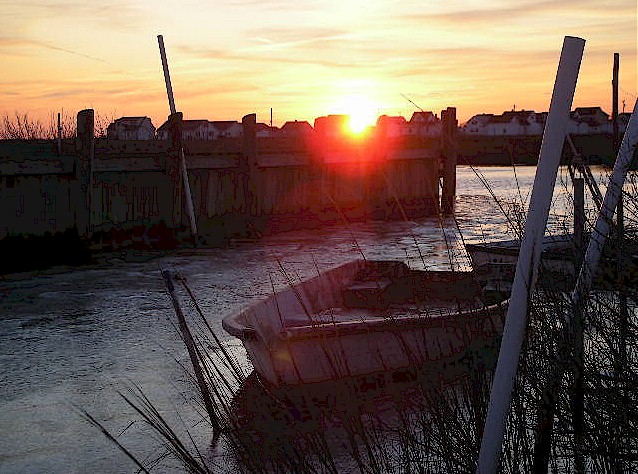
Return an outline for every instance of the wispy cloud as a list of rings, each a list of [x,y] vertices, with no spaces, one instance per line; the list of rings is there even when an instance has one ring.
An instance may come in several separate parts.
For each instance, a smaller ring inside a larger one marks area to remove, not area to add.
[[[304,1],[294,0],[270,0],[266,1],[262,0],[223,0],[218,3],[232,7],[242,8],[250,7],[260,9],[275,10],[280,12],[303,11],[309,11],[319,9],[325,6],[323,1],[317,0],[308,0]]]
[[[85,1],[70,0],[66,1],[27,1],[20,2],[20,17],[16,19],[24,21],[56,18],[71,19],[78,25],[82,23],[97,24],[104,28],[112,30],[129,31],[139,26],[145,17],[144,12],[132,2],[123,0]]]
[[[410,23],[430,24],[437,24],[448,28],[465,29],[469,27],[494,27],[523,22],[528,24],[526,29],[530,31],[545,26],[537,21],[541,17],[548,19],[567,18],[573,21],[574,18],[591,18],[599,22],[607,19],[616,21],[626,15],[635,21],[636,15],[636,3],[625,0],[609,0],[605,1],[587,0],[571,3],[567,3],[563,0],[547,0],[535,1],[523,0],[525,1],[494,2],[486,3],[480,8],[467,8],[462,6],[450,6],[449,9],[425,12],[419,11],[408,14],[397,15],[398,21]]]
[[[517,97],[545,107],[563,34],[574,34],[588,39],[579,84],[593,103],[609,97],[608,62],[614,50],[622,53],[622,87],[635,91],[636,69],[636,3],[629,0],[582,0],[574,3],[561,0],[465,0],[425,1],[386,0],[375,2],[360,0],[219,0],[214,3],[197,0],[184,0],[172,8],[167,2],[144,0],[27,0],[21,1],[0,0],[0,16],[6,21],[0,33],[0,64],[5,65],[0,83],[0,109],[67,104],[77,108],[87,104],[128,109],[139,104],[165,115],[166,103],[155,37],[156,31],[166,33],[175,93],[184,110],[200,116],[241,114],[246,109],[275,106],[292,117],[326,111],[335,95],[346,94],[359,87],[375,99],[402,102],[399,91],[428,107],[458,105],[460,114],[469,113],[468,107],[490,111]]]
[[[581,0],[575,5],[569,5],[563,0],[525,0],[523,1],[493,2],[487,3],[481,8],[456,8],[452,7],[448,10],[435,12],[424,12],[397,16],[402,21],[420,22],[427,21],[436,21],[452,27],[465,28],[472,25],[494,25],[500,21],[510,22],[521,19],[529,20],[531,15],[570,15],[589,16],[594,15],[598,18],[618,18],[619,14],[629,14],[634,13],[633,18],[635,18],[636,5],[624,0],[599,1],[595,0]],[[530,29],[540,25],[530,21]]]
[[[44,49],[62,52],[84,58],[106,63],[106,60],[80,51],[76,51],[39,40],[15,37],[0,37],[0,50],[5,50],[4,53],[22,54],[15,49],[27,48]]]
[[[247,37],[261,38],[266,43],[270,45],[275,45],[279,47],[291,47],[304,45],[323,44],[330,42],[343,42],[354,36],[352,33],[345,29],[327,28],[301,28],[264,27],[246,30]]]
[[[240,62],[264,64],[272,68],[279,64],[303,65],[320,66],[330,68],[354,68],[362,66],[362,61],[358,60],[343,60],[322,58],[318,55],[314,57],[308,55],[304,57],[298,56],[283,55],[279,54],[275,51],[267,52],[252,52],[207,48],[198,48],[185,45],[181,45],[177,48],[183,52],[200,59],[213,60],[236,61]]]

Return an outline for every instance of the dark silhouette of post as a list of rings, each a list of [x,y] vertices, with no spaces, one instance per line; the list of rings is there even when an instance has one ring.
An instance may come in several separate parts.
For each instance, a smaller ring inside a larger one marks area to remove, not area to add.
[[[173,229],[179,229],[183,224],[183,203],[182,199],[183,193],[183,182],[181,174],[182,131],[183,123],[183,116],[181,112],[177,112],[168,116],[168,130],[170,146],[167,153],[166,168],[166,173],[169,178],[170,191],[172,198],[172,213],[169,223]]]
[[[443,171],[442,175],[443,181],[442,187],[441,206],[442,214],[447,215],[452,214],[454,210],[454,203],[456,191],[456,178],[457,146],[457,140],[458,124],[456,118],[456,108],[450,107],[441,112],[442,125],[441,138],[441,145],[443,157]]]
[[[81,237],[90,237],[91,231],[91,200],[93,176],[93,163],[95,151],[94,130],[94,109],[81,110],[77,115],[77,123],[75,172],[77,197],[74,201],[75,225]]]
[[[242,119],[243,132],[242,139],[242,151],[246,168],[243,174],[244,182],[244,203],[246,214],[255,216],[259,215],[258,197],[259,193],[258,188],[255,183],[259,182],[257,174],[257,151],[256,128],[256,113],[246,115]],[[247,225],[251,225],[249,221],[245,221]]]
[[[584,442],[585,417],[584,407],[584,358],[585,354],[583,308],[576,304],[573,308],[573,359],[572,364],[573,376],[572,401],[575,456],[574,463],[574,472],[579,474],[585,472]],[[583,167],[578,156],[577,172],[573,180],[574,220],[574,241],[577,247],[574,257],[574,266],[577,276],[583,261],[585,245],[585,225],[586,221],[585,208],[584,180],[581,171]],[[544,469],[548,469],[545,463]],[[552,408],[552,413],[556,410]]]
[[[616,268],[619,285],[619,331],[618,354],[614,370],[619,389],[622,386],[622,381],[627,369],[627,343],[629,328],[628,298],[625,289],[625,267],[624,220],[624,209],[623,196],[621,191],[616,209],[617,221],[617,255]],[[619,108],[619,53],[614,53],[612,83],[612,132],[613,154],[616,159],[620,146],[620,133],[618,120]],[[617,428],[614,446],[617,455],[614,468],[617,472],[621,472],[625,467],[619,458],[623,444],[626,443],[621,434],[627,422],[625,414],[618,412],[618,418],[614,421]]]
[[[618,118],[618,110],[619,106],[618,102],[619,94],[619,53],[614,53],[612,84],[612,124],[613,152],[615,157],[618,152],[620,141]]]
[[[243,147],[242,145],[243,154],[250,169],[254,168],[257,164],[256,128],[256,113],[246,115],[242,118],[243,134]]]
[[[181,175],[185,201],[190,222],[191,234],[193,237],[197,237],[197,229],[194,206],[191,193],[187,167],[183,148],[179,148],[179,171]],[[162,35],[157,35],[158,42],[165,80],[170,111],[172,116],[176,114],[176,108],[172,88],[165,49]],[[181,216],[180,221],[181,224]]]

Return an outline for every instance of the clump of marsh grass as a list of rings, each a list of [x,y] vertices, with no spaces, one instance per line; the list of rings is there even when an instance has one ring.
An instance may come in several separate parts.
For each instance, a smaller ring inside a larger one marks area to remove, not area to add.
[[[281,390],[268,386],[240,362],[212,330],[185,279],[177,278],[190,301],[189,307],[196,316],[188,322],[215,417],[220,429],[218,442],[225,455],[212,458],[187,435],[187,443],[179,439],[139,390],[122,396],[165,442],[168,456],[178,459],[187,472],[225,472],[231,462],[237,471],[250,473],[293,472],[331,473],[354,471],[369,473],[475,472],[499,342],[475,346],[458,360],[441,362],[411,373],[338,380],[333,383]],[[501,465],[502,472],[630,472],[638,470],[638,356],[634,348],[638,342],[638,292],[630,271],[623,278],[593,292],[583,310],[583,350],[581,371],[575,371],[572,335],[567,331],[565,316],[571,313],[569,290],[557,284],[539,285],[531,295],[525,340],[506,428]],[[635,215],[636,201],[627,200],[627,216]],[[283,272],[290,285],[294,278]],[[628,240],[636,233],[629,229]],[[200,396],[201,407],[207,405]]]

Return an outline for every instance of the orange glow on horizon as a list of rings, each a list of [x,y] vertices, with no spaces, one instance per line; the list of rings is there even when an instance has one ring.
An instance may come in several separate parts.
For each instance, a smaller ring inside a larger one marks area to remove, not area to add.
[[[184,113],[184,119],[239,120],[246,114],[256,113],[259,122],[270,123],[281,127],[286,121],[303,120],[312,123],[315,118],[332,114],[350,115],[349,137],[356,138],[381,115],[410,117],[416,108],[404,99],[406,95],[420,108],[438,113],[448,107],[456,107],[459,124],[480,113],[500,114],[513,108],[547,112],[564,33],[585,38],[587,43],[572,107],[598,106],[611,114],[611,80],[613,52],[620,53],[620,110],[631,111],[637,92],[636,3],[626,0],[564,4],[559,10],[553,2],[517,1],[498,5],[487,2],[403,2],[399,11],[395,2],[293,2],[285,9],[277,2],[237,2],[204,3],[177,11],[164,2],[137,1],[105,9],[100,2],[84,2],[81,7],[69,0],[34,2],[0,2],[0,12],[6,20],[0,40],[0,60],[4,71],[0,93],[0,117],[19,113],[46,122],[58,112],[92,108],[103,117],[148,116],[158,128],[170,114],[156,36],[163,33],[177,109]],[[210,18],[216,18],[216,28],[210,28]],[[569,18],[569,32],[565,32],[565,18]]]

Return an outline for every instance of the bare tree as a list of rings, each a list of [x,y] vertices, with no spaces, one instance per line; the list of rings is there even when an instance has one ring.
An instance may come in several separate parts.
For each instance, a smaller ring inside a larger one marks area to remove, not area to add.
[[[9,140],[30,140],[41,139],[50,140],[58,137],[58,113],[51,111],[49,120],[44,122],[39,119],[30,117],[27,113],[21,113],[16,111],[14,115],[5,114],[0,120],[0,139]],[[60,113],[60,135],[62,139],[75,138],[77,125],[76,118],[76,113],[63,110]],[[95,136],[99,138],[106,137],[108,125],[114,120],[114,114],[106,115],[95,113]]]

